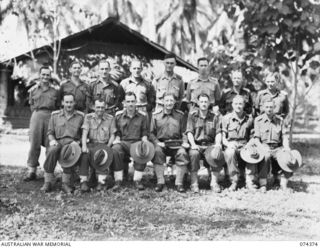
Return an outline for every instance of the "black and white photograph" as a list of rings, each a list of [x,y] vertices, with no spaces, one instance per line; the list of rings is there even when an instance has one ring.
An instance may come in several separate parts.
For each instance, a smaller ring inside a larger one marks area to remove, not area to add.
[[[233,247],[281,246],[279,241],[285,241],[292,247],[320,247],[320,0],[4,0],[0,0],[0,247],[105,247],[109,245],[132,246],[178,246]],[[193,241],[180,243],[171,241]]]

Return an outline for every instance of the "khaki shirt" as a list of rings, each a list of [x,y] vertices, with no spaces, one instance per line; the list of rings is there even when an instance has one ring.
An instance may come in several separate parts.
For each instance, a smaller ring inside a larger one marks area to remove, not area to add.
[[[184,115],[182,111],[176,110],[172,110],[171,114],[166,114],[163,109],[153,113],[153,115],[151,120],[150,139],[151,141],[155,143],[160,142],[158,141],[163,142],[170,139],[180,139],[185,141],[186,142],[187,141],[186,137],[184,133],[185,129],[185,123],[183,119]]]
[[[275,104],[274,114],[279,115],[284,118],[286,117],[289,112],[289,103],[287,95],[284,92],[278,91],[273,96],[268,89],[266,89],[259,92],[258,92],[255,104],[255,109],[256,107],[257,114],[261,114],[265,111],[262,110],[262,106],[264,102],[264,100],[271,97],[274,100]]]
[[[100,118],[95,114],[97,113],[90,113],[85,116],[83,126],[82,124],[82,129],[88,131],[88,137],[90,141],[88,142],[93,143],[107,143],[109,140],[112,134],[114,134],[116,130],[114,121],[113,116],[106,113]]]
[[[206,117],[204,119],[200,114],[200,110],[195,110],[191,112],[190,112],[188,116],[188,118],[186,132],[187,133],[189,132],[193,134],[194,138],[194,139],[198,144],[202,142],[214,143],[215,141],[216,134],[220,133],[221,131],[221,115],[216,115],[208,110]]]
[[[44,109],[45,110],[53,110],[57,109],[58,105],[59,105],[58,90],[50,86],[49,87],[48,89],[44,90],[43,89],[39,84],[38,86],[34,88],[30,91],[29,98],[29,102],[31,110],[31,111]]]
[[[217,80],[214,78],[209,78],[206,80],[201,80],[200,78],[196,78],[188,83],[186,97],[188,101],[189,102],[195,104],[197,103],[198,99],[197,99],[199,94],[202,93],[206,93],[208,94],[210,99],[209,100],[212,105],[216,105],[220,99],[221,97],[221,92],[220,87]]]
[[[57,140],[65,138],[70,138],[74,140],[80,140],[81,138],[81,127],[83,123],[84,117],[84,113],[75,110],[72,115],[68,118],[67,118],[63,109],[52,112],[48,127],[48,135],[53,135]]]
[[[106,103],[106,108],[110,109],[111,108],[118,108],[120,103],[120,99],[123,98],[122,88],[116,83],[110,80],[110,81],[106,83],[98,79],[97,81],[93,82],[90,86],[90,91],[92,98],[92,104],[91,108],[93,109],[94,103],[97,99],[101,99],[105,101]]]
[[[147,115],[144,113],[137,111],[136,111],[134,116],[131,118],[127,115],[127,111],[125,110],[121,110],[123,111],[118,111],[115,116],[115,124],[116,130],[115,134],[125,141],[136,141],[140,140],[143,136],[148,136],[149,132],[148,127]]]
[[[243,118],[244,119],[239,119],[235,112],[232,112],[222,117],[222,132],[225,133],[226,137],[228,141],[249,141],[251,135],[253,130],[253,119],[251,115],[245,114]]]
[[[150,82],[147,81],[141,78],[140,82],[136,82],[132,77],[130,77],[123,80],[122,80],[120,84],[122,88],[124,93],[129,92],[129,91],[134,92],[137,98],[137,106],[146,106],[148,112],[152,110],[154,108],[155,104],[155,92],[153,87]],[[124,99],[124,95],[122,100],[121,98],[121,101],[125,100]]]
[[[69,80],[65,81],[67,82],[62,83],[60,90],[60,99],[63,99],[63,95],[66,93],[71,93],[75,96],[75,100],[76,104],[75,109],[84,112],[88,112],[91,100],[90,90],[88,85],[85,83],[81,81],[79,85],[77,86]]]
[[[274,115],[271,119],[270,119],[265,113],[255,118],[254,127],[254,137],[260,139],[261,143],[272,144],[277,144],[281,145],[282,141],[283,133],[284,135],[287,131],[284,124],[283,119],[282,117]]]
[[[227,88],[222,91],[221,100],[220,98],[219,108],[220,112],[224,115],[233,111],[232,104],[233,98],[239,94],[232,89],[234,88]],[[250,90],[246,88],[241,88],[239,95],[241,95],[244,97],[245,101],[244,111],[248,114],[251,114],[252,112],[253,103],[251,95]]]
[[[152,83],[155,90],[156,96],[156,103],[159,104],[163,105],[163,98],[165,93],[168,92],[173,92],[176,98],[177,104],[177,108],[180,108],[181,103],[184,96],[184,84],[182,80],[182,77],[174,73],[172,77],[167,76],[166,74],[162,74],[161,76],[154,79]]]

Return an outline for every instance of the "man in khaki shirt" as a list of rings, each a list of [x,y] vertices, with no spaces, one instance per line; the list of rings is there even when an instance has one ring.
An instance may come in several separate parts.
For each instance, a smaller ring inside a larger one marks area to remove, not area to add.
[[[275,104],[274,100],[271,98],[266,98],[263,103],[263,114],[255,118],[254,129],[255,130],[254,135],[256,141],[262,143],[263,146],[266,152],[265,158],[259,165],[260,169],[259,178],[260,187],[263,187],[263,190],[266,191],[267,179],[267,175],[270,168],[274,178],[274,187],[279,188],[281,182],[281,188],[286,189],[288,180],[292,175],[292,173],[285,172],[281,170],[276,159],[276,154],[279,149],[284,148],[287,150],[290,150],[288,137],[284,122],[282,117],[274,114]],[[283,176],[280,182],[280,175],[284,175]]]
[[[165,69],[164,73],[154,79],[152,83],[155,90],[156,96],[156,108],[158,109],[162,109],[164,104],[163,102],[164,94],[167,92],[173,92],[176,100],[175,108],[180,110],[182,100],[184,96],[184,83],[182,80],[181,76],[177,75],[174,71],[174,67],[176,66],[176,59],[175,55],[171,54],[167,54],[164,58],[164,63]]]
[[[80,79],[81,69],[82,71],[82,66],[80,62],[76,61],[75,61],[71,63],[70,68],[69,70],[71,75],[70,79],[66,80],[67,81],[62,82],[60,89],[60,99],[67,93],[72,93],[75,97],[75,109],[81,111],[85,113],[88,113],[90,105],[91,99],[90,90],[88,85]]]
[[[209,103],[210,103],[209,107],[210,111],[214,109],[214,112],[218,112],[212,107],[217,105],[220,99],[221,95],[220,87],[217,80],[214,78],[209,77],[209,62],[207,58],[203,57],[198,59],[199,76],[195,79],[191,81],[188,83],[186,97],[189,103],[189,111],[192,111],[198,108],[197,104],[197,100],[200,93],[205,92],[209,95]]]
[[[110,63],[106,60],[101,60],[99,63],[99,78],[95,81],[91,83],[90,88],[90,93],[92,97],[91,109],[95,110],[94,107],[95,101],[99,99],[105,101],[106,105],[106,112],[114,116],[117,110],[120,108],[121,104],[120,99],[124,98],[123,97],[123,90],[118,84],[118,83],[111,79],[110,74]]]
[[[111,146],[114,139],[114,135],[116,130],[114,120],[112,115],[108,114],[105,109],[105,101],[97,99],[99,100],[95,100],[95,107],[94,105],[95,112],[86,115],[82,127],[82,152],[79,175],[80,177],[81,191],[86,192],[90,190],[87,184],[89,171],[89,165],[93,170],[93,165],[90,164],[89,156],[93,156],[92,151],[97,145],[102,144],[106,144],[109,146]],[[97,190],[99,191],[104,189],[106,183],[105,181],[107,177],[108,171],[97,170],[96,173],[98,177],[98,183]]]
[[[84,118],[84,114],[82,112],[75,110],[75,96],[70,93],[66,93],[62,99],[63,108],[64,109],[52,112],[51,117],[49,122],[48,131],[49,146],[47,150],[46,157],[44,164],[44,184],[41,190],[45,192],[50,192],[53,186],[54,172],[61,150],[64,145],[69,144],[74,141],[79,142],[80,144],[81,134],[81,127],[83,123]],[[76,165],[68,168],[63,168],[62,183],[62,190],[68,194],[71,194],[73,191],[73,185],[71,185],[71,175]]]
[[[30,106],[32,113],[30,121],[30,130],[29,134],[30,146],[27,163],[29,170],[28,176],[23,181],[31,181],[36,179],[36,174],[37,168],[39,164],[38,160],[40,155],[41,150],[41,146],[47,147],[48,145],[47,130],[48,132],[48,125],[51,114],[51,112],[57,109],[59,104],[58,91],[54,88],[50,86],[51,75],[51,71],[49,67],[44,66],[40,68],[40,83],[34,87],[30,90],[29,99]]]

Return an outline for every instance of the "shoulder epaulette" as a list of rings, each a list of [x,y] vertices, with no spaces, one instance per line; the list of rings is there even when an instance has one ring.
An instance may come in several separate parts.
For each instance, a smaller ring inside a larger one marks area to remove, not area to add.
[[[209,80],[216,81],[214,82],[218,83],[218,79],[214,77],[209,77]]]
[[[263,119],[263,115],[260,115],[256,117],[256,118],[254,119],[259,121]]]
[[[275,119],[276,118],[280,120],[283,120],[283,117],[279,115],[275,115]]]
[[[175,75],[178,79],[182,80],[182,78],[179,74],[175,74]]]
[[[243,90],[248,92],[249,94],[251,91],[249,89],[244,87]]]
[[[124,111],[125,110],[120,110],[116,112],[115,115],[117,116],[123,113]]]
[[[57,110],[55,111],[54,111],[50,114],[53,115],[58,114],[62,111],[61,110]]]
[[[36,87],[37,89],[39,85],[38,84],[38,83],[36,83],[27,91],[30,93],[36,89]]]
[[[85,115],[86,117],[90,119],[91,118],[94,116],[94,113],[89,113]]]
[[[84,113],[78,110],[76,110],[76,113],[79,114],[84,117],[86,115]]]
[[[231,91],[231,88],[225,88],[221,91],[224,93],[228,93],[227,92]]]
[[[155,115],[161,113],[163,110],[159,108],[160,109],[156,109],[153,113],[153,115]]]
[[[194,115],[198,113],[198,110],[194,110],[190,112],[190,115]]]
[[[144,116],[146,116],[146,113],[142,111],[138,110],[138,113]]]
[[[65,83],[69,82],[69,79],[65,79],[61,81],[61,85],[65,84]]]
[[[280,93],[286,96],[289,94],[285,91],[283,90],[282,90],[281,89]]]
[[[114,117],[110,114],[106,113],[104,113],[104,117],[105,116],[108,118],[112,119]]]
[[[174,110],[180,114],[184,115],[184,112],[180,110],[176,109]]]

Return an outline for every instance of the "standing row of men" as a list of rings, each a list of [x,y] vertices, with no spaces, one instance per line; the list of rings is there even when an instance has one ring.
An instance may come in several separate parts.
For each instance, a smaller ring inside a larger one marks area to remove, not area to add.
[[[164,74],[154,79],[152,84],[141,77],[142,66],[140,61],[135,60],[130,64],[131,76],[118,84],[111,81],[109,76],[110,64],[103,59],[99,64],[99,78],[89,86],[80,80],[81,64],[73,62],[70,68],[71,78],[62,84],[58,92],[50,86],[50,69],[46,67],[40,68],[40,83],[30,91],[30,104],[33,111],[30,123],[30,141],[31,145],[28,159],[29,173],[25,181],[35,180],[41,145],[45,145],[47,133],[50,143],[45,164],[45,180],[44,191],[51,191],[54,168],[62,146],[75,140],[80,142],[82,134],[82,154],[89,153],[90,147],[104,142],[113,147],[114,159],[113,168],[116,188],[120,188],[124,169],[126,169],[131,144],[139,140],[151,140],[155,146],[154,167],[157,178],[157,191],[161,191],[164,186],[163,170],[166,155],[174,156],[177,167],[176,185],[179,192],[183,192],[183,177],[189,167],[191,178],[191,187],[194,192],[199,192],[197,177],[200,161],[207,147],[214,144],[223,149],[232,182],[231,189],[236,189],[239,175],[244,177],[244,169],[239,160],[239,151],[249,140],[253,122],[252,114],[257,115],[264,112],[264,104],[269,102],[272,106],[272,114],[261,121],[263,127],[255,132],[256,138],[267,144],[271,141],[278,144],[270,146],[274,149],[282,147],[283,123],[276,123],[273,113],[285,117],[288,112],[288,101],[286,96],[276,88],[280,79],[277,74],[269,74],[266,78],[267,89],[258,93],[255,111],[252,113],[253,105],[249,90],[243,87],[243,77],[240,71],[232,72],[233,87],[221,91],[217,81],[209,77],[208,70],[209,61],[205,58],[198,59],[199,77],[189,83],[186,92],[186,97],[189,107],[187,126],[183,111],[179,111],[184,97],[184,84],[180,76],[174,74],[175,57],[169,54],[164,60],[166,70]],[[212,177],[211,186],[217,193],[221,190],[217,180],[221,167],[215,160],[208,166],[209,159],[204,159],[205,166],[211,167]],[[88,157],[84,154],[81,158],[80,175],[82,191],[88,191],[87,180]],[[135,163],[134,180],[138,189],[144,189],[141,183],[142,173],[146,165]],[[72,192],[70,181],[71,170],[65,169],[62,180],[64,192]],[[165,140],[183,140],[179,149],[171,149],[165,145]],[[99,188],[103,187],[107,174],[97,171]],[[251,170],[249,177],[253,181],[262,170],[258,172]],[[59,105],[62,99],[63,109],[52,113]],[[123,101],[126,109],[115,115],[117,110],[122,108]],[[259,184],[264,189],[264,173]],[[259,126],[261,116],[257,117],[255,128]],[[269,122],[276,125],[275,128],[264,126]],[[274,130],[278,132],[278,136],[272,140]],[[228,114],[221,119],[218,108],[222,114]],[[274,174],[277,183],[277,170]],[[85,117],[81,111],[88,113]],[[261,138],[269,136],[267,140]],[[249,187],[253,185],[248,181]],[[155,112],[151,115],[153,108]]]

